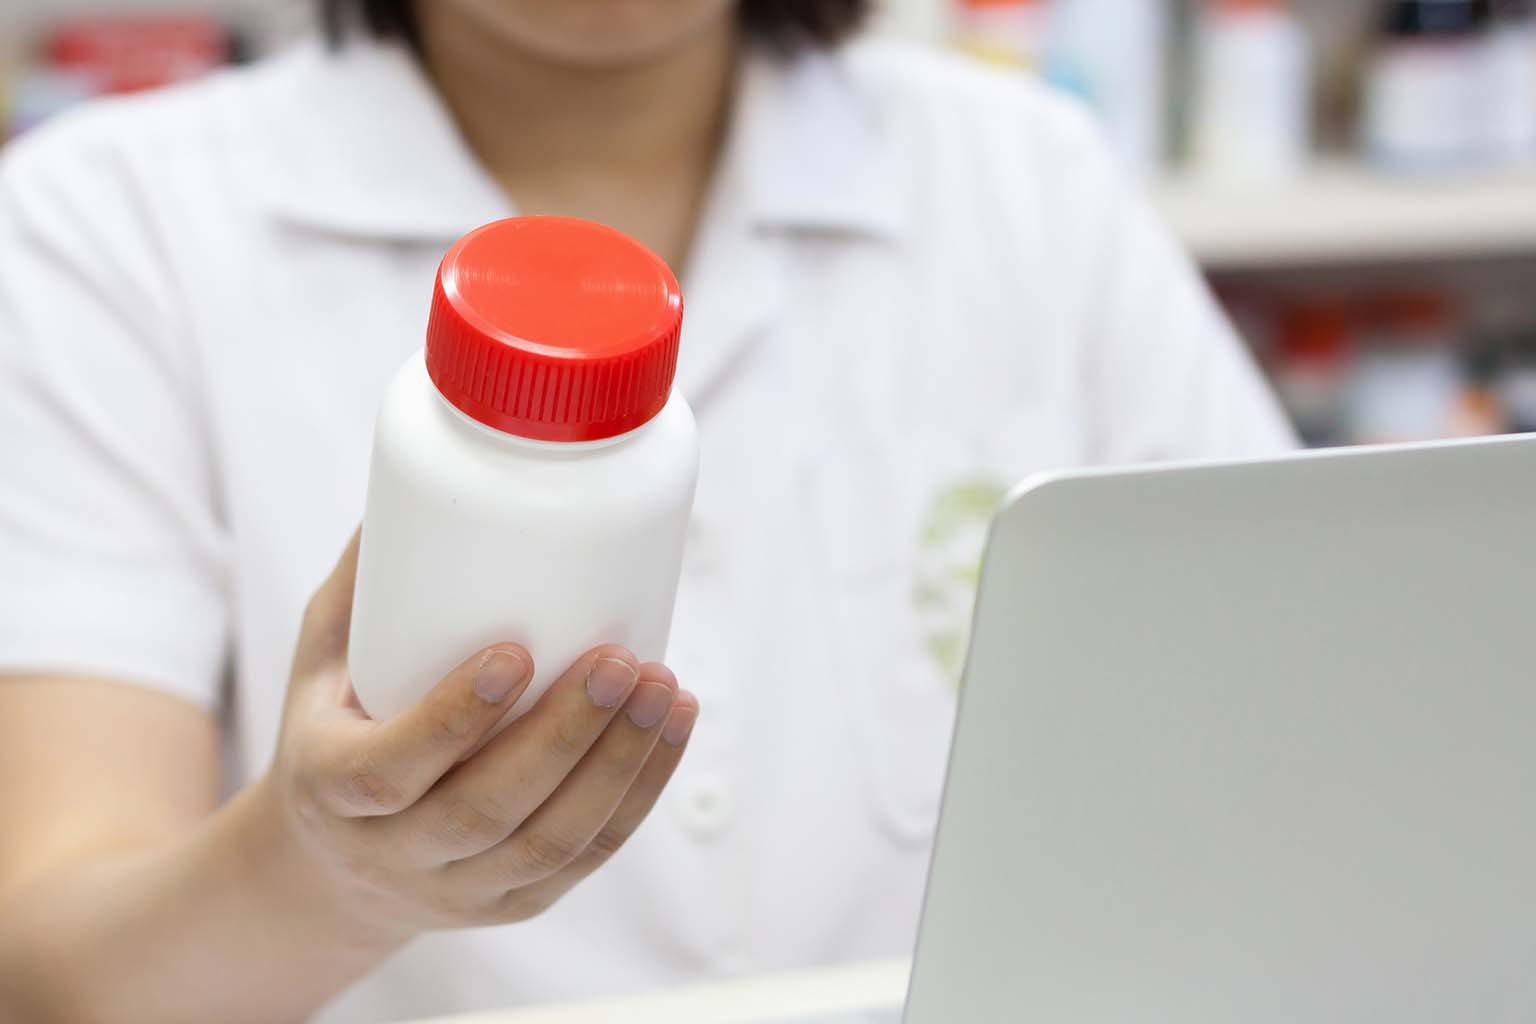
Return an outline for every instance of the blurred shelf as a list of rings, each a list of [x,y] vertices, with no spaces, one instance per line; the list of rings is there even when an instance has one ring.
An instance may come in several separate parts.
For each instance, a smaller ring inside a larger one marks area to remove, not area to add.
[[[1343,162],[1321,165],[1297,180],[1272,184],[1215,183],[1192,177],[1173,176],[1155,191],[1159,207],[1205,268],[1213,271],[1285,269],[1354,264],[1388,264],[1497,256],[1536,255],[1536,170],[1423,178],[1384,178]]]

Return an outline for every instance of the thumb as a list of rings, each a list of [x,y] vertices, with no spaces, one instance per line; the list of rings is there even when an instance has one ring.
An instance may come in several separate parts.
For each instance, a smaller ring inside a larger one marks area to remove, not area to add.
[[[345,661],[346,656],[360,541],[360,528],[355,530],[333,569],[311,598],[305,611],[293,666],[293,676],[295,680],[316,674],[321,669]]]

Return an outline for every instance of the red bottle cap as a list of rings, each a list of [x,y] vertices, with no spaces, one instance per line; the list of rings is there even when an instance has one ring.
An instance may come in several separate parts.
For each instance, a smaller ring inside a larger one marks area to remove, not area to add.
[[[675,373],[683,302],[677,280],[665,262],[643,245],[610,227],[570,217],[518,217],[493,222],[468,233],[450,248],[439,266],[427,330],[426,366],[433,383],[451,404],[477,421],[504,432],[542,441],[577,442],[611,437],[635,429],[655,416],[667,402]]]

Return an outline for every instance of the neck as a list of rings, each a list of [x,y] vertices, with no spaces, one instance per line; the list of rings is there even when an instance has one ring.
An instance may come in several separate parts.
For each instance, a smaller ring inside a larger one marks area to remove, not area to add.
[[[625,197],[618,204],[637,206],[653,199],[689,210],[689,228],[720,145],[732,90],[737,47],[733,18],[712,19],[662,53],[613,65],[565,62],[527,51],[489,27],[446,16],[422,18],[423,54],[427,70],[473,152],[525,213],[556,212],[595,217],[626,229],[624,209],[612,209],[611,196]],[[669,233],[653,227],[634,232],[672,258],[681,259],[676,239],[660,243],[644,236]],[[664,190],[687,193],[686,199],[671,199],[648,194]]]

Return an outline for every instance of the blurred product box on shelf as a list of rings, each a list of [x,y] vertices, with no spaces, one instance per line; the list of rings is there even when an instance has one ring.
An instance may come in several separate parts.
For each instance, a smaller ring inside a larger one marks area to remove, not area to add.
[[[3,136],[9,139],[73,104],[93,96],[129,93],[189,80],[245,55],[240,36],[225,21],[211,14],[176,13],[86,16],[54,21],[39,29],[30,60],[10,82]]]
[[[1448,293],[1402,290],[1347,299],[1291,299],[1248,293],[1228,295],[1228,302],[1270,374],[1278,393],[1306,443],[1316,446],[1402,442],[1536,430],[1536,315],[1469,316]]]

